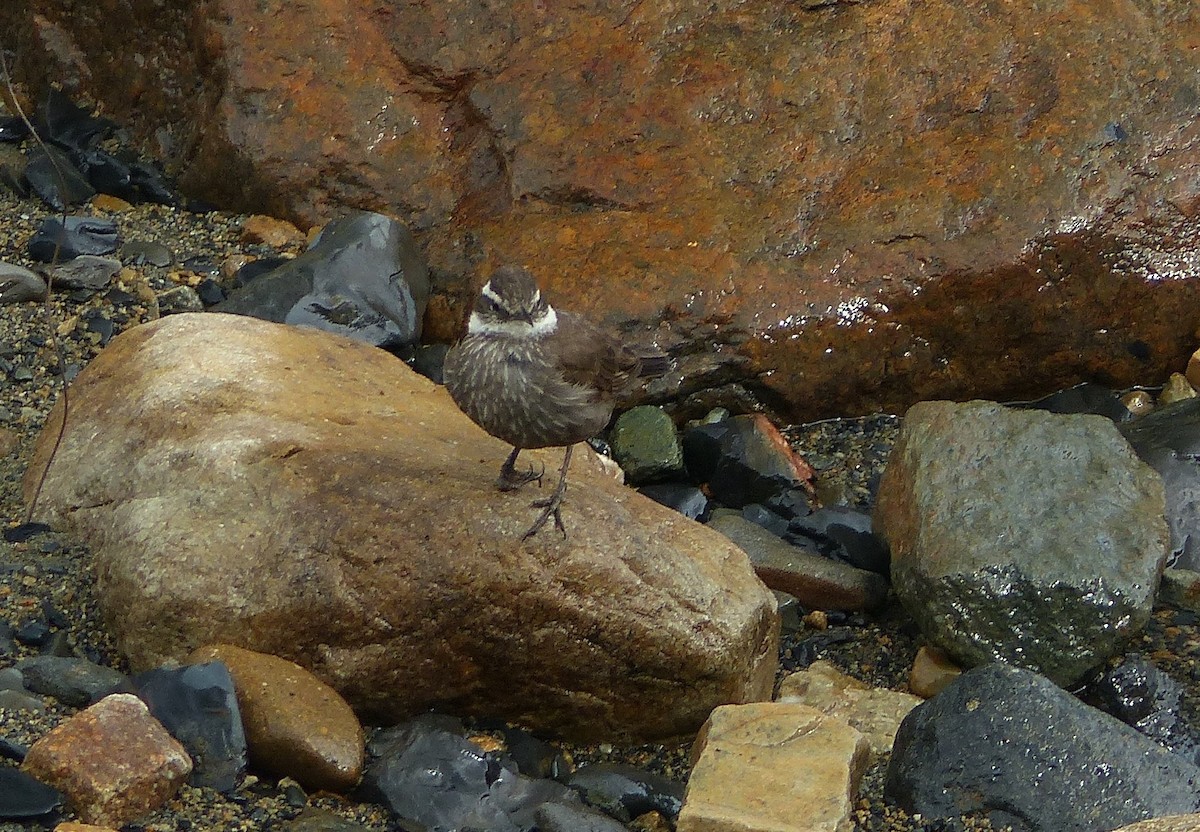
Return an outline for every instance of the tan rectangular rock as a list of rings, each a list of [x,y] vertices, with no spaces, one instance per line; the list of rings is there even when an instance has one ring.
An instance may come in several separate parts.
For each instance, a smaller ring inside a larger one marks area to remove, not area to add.
[[[868,758],[868,743],[862,734],[843,721],[804,704],[776,702],[721,706],[714,710],[697,740],[693,754],[696,760],[678,823],[677,832],[848,832],[852,827],[851,812]]]

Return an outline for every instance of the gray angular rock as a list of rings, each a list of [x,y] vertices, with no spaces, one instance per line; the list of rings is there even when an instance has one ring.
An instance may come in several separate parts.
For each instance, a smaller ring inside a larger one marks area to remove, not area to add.
[[[446,393],[387,352],[325,332],[206,312],[166,317],[118,335],[73,383],[70,418],[44,483],[38,510],[92,543],[101,608],[134,671],[182,658],[199,645],[222,642],[296,661],[336,689],[362,716],[395,721],[439,704],[458,713],[507,717],[532,729],[583,738],[662,737],[694,732],[718,703],[769,698],[778,657],[777,606],[742,552],[719,535],[617,483],[591,451],[576,453],[563,510],[570,536],[520,540],[532,514],[530,490],[502,494],[494,488],[495,468],[511,449],[470,423]],[[62,410],[51,415],[28,470],[27,496],[48,462]],[[559,451],[531,451],[529,464],[555,466]]]
[[[1153,470],[1138,459],[1111,421],[1100,416],[1055,414],[1006,408],[994,403],[977,401],[968,403],[924,402],[909,409],[881,482],[874,520],[892,552],[892,581],[898,595],[929,641],[967,667],[1000,660],[1037,670],[1066,686],[1116,652],[1147,621],[1168,548],[1162,482]]]
[[[1172,566],[1190,570],[1200,570],[1200,398],[1193,397],[1173,403],[1124,426],[1122,431],[1140,457],[1157,471],[1163,479],[1166,498],[1166,511],[1172,539]]]
[[[122,269],[121,261],[114,258],[87,254],[83,254],[52,268],[51,272],[54,289],[85,289],[98,290],[104,288]]]
[[[997,828],[1010,824],[1016,832],[1102,832],[1151,817],[1196,811],[1200,804],[1200,769],[1111,717],[1078,701],[1046,678],[1031,671],[995,663],[966,672],[929,701],[919,705],[901,722],[886,775],[885,796],[907,809],[930,818],[956,818],[968,812],[986,814]]]
[[[25,687],[30,691],[53,696],[65,704],[74,707],[86,706],[123,687],[127,680],[125,675],[114,669],[102,666],[81,658],[44,655],[26,658],[19,661],[16,666],[21,671]]]
[[[414,343],[420,339],[423,318],[430,291],[428,272],[424,259],[406,226],[382,214],[361,212],[329,223],[309,250],[234,292],[229,298],[216,306],[214,310],[327,330],[379,346],[393,346]]]
[[[10,263],[0,262],[0,304],[17,303],[33,300],[41,300],[44,296],[46,287],[43,279],[29,269]]]

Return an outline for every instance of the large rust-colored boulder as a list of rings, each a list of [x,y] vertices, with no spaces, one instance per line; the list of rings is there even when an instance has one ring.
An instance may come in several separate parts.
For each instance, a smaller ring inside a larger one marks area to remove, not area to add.
[[[698,728],[715,705],[769,698],[777,660],[778,624],[774,598],[755,576],[745,554],[719,535],[622,486],[588,452],[576,454],[563,511],[567,540],[549,528],[527,543],[520,539],[536,513],[529,505],[538,488],[500,494],[493,483],[509,447],[486,435],[455,408],[447,393],[386,352],[323,333],[236,316],[206,313],[170,317],[122,333],[74,381],[66,432],[48,471],[36,516],[74,529],[93,545],[100,603],[116,638],[135,671],[185,656],[199,645],[221,642],[290,659],[312,670],[368,719],[400,719],[436,705],[455,712],[503,717],[575,738],[646,738],[685,734]],[[62,411],[52,413],[25,480],[27,499],[50,455]],[[528,456],[552,471],[562,455],[553,449]]]
[[[1121,385],[1165,378],[1193,350],[1200,295],[1191,290],[1200,184],[1199,5],[1134,0],[1042,4],[874,2],[580,3],[384,0],[111,0],[31,0],[0,4],[0,26],[18,46],[18,74],[38,89],[51,80],[96,97],[181,174],[182,186],[228,207],[267,212],[310,224],[347,206],[396,213],[415,229],[427,250],[437,287],[425,330],[434,339],[456,335],[474,286],[499,262],[523,262],[570,307],[645,328],[687,357],[672,392],[697,393],[691,406],[766,404],[795,419],[904,406],[928,398],[1019,398],[1084,378]]]

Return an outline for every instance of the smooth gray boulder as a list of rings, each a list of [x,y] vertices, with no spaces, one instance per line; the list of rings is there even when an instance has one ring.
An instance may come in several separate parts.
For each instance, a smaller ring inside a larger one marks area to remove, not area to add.
[[[1094,415],[1061,415],[977,401],[968,403],[924,402],[909,409],[881,482],[874,520],[892,550],[892,585],[928,640],[968,667],[1000,660],[1039,671],[1061,685],[1070,685],[1114,653],[1147,622],[1169,544],[1161,479],[1133,451],[1110,420]]]

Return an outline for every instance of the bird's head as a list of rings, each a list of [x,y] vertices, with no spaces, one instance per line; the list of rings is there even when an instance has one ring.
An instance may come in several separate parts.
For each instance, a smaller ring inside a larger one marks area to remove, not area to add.
[[[515,266],[504,266],[494,272],[482,288],[469,320],[468,333],[474,335],[502,335],[512,337],[536,337],[553,332],[557,325],[557,316],[554,309],[543,299],[535,278],[528,270]]]

